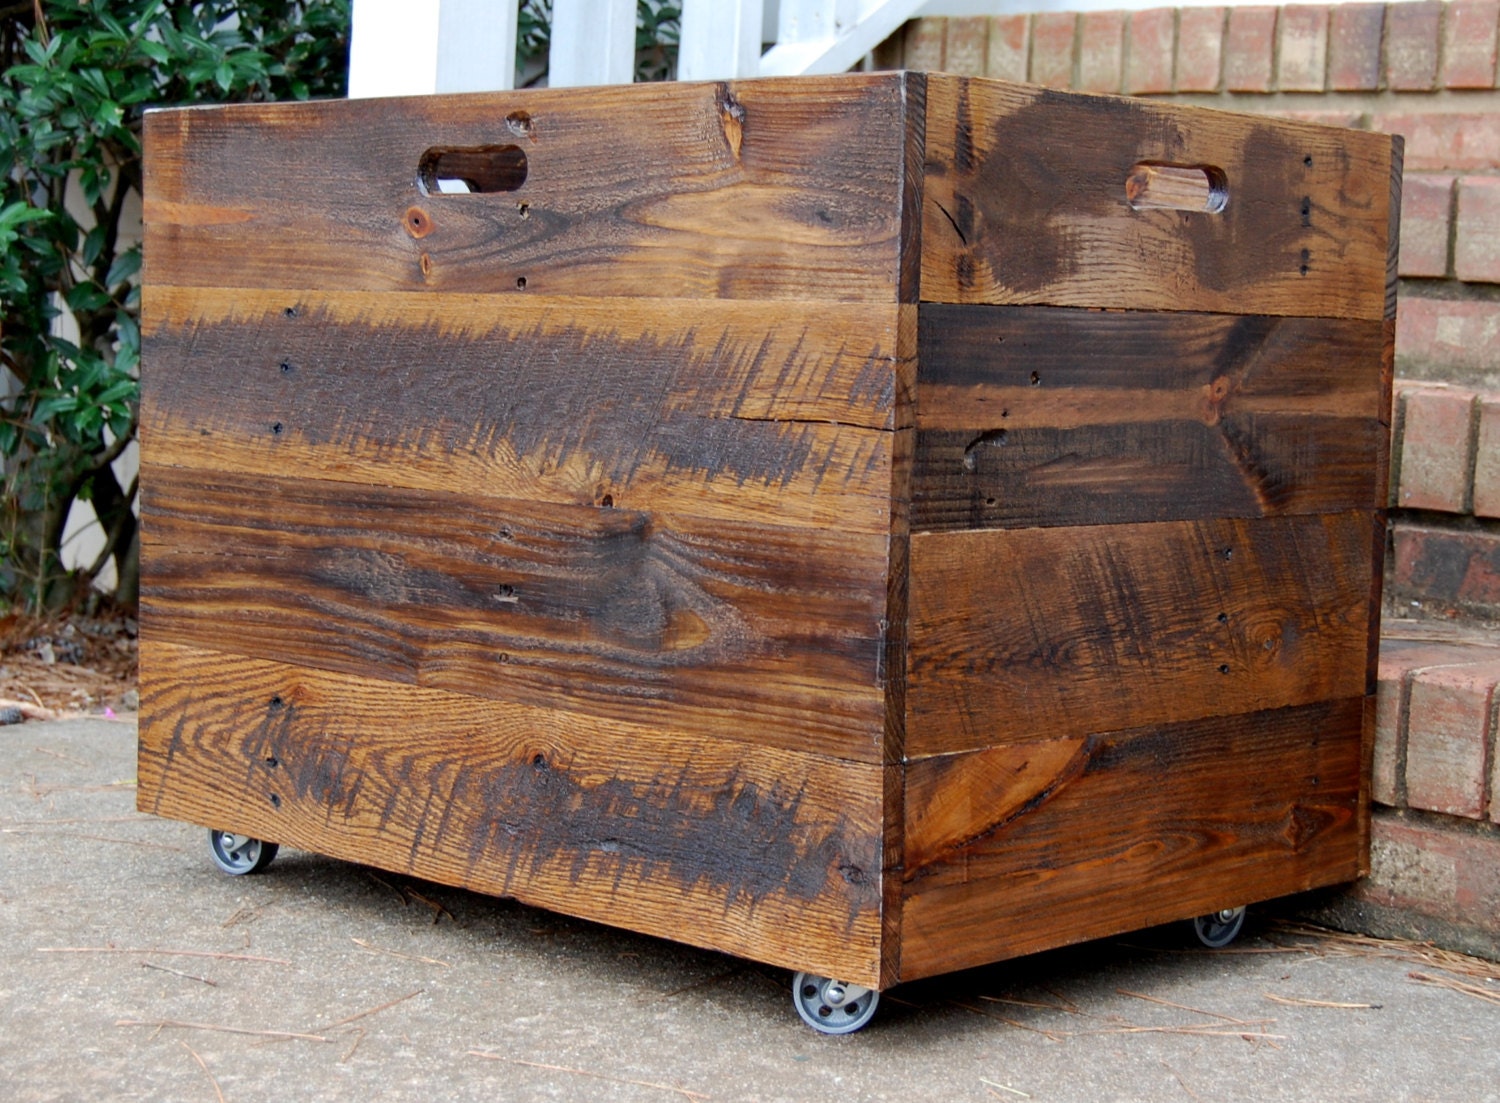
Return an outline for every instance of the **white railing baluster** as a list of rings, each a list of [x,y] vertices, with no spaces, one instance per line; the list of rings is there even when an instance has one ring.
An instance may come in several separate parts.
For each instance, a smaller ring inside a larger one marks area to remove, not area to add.
[[[507,89],[513,86],[518,0],[355,0],[350,51],[349,94],[351,98]]]
[[[551,87],[630,83],[634,73],[636,0],[553,0],[548,82]]]
[[[752,77],[759,73],[764,0],[683,0],[677,74],[678,80],[719,80]]]

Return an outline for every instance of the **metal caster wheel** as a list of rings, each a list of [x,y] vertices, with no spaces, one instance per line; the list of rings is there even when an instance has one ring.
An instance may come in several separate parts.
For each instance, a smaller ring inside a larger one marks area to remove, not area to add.
[[[209,833],[210,852],[213,860],[220,870],[229,875],[237,876],[261,872],[269,866],[278,852],[278,845],[234,833],[211,829]]]
[[[1231,944],[1239,934],[1245,921],[1246,907],[1230,908],[1194,918],[1192,922],[1196,936],[1203,945],[1212,949],[1219,949]]]
[[[799,971],[793,978],[792,999],[797,1012],[804,1022],[815,1030],[827,1034],[847,1034],[860,1029],[872,1019],[879,1002],[879,992],[840,981]]]

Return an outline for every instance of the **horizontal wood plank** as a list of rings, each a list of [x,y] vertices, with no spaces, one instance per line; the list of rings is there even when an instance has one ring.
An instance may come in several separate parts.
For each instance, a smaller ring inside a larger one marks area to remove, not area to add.
[[[1359,802],[1363,697],[1147,729],[1005,746],[912,762],[908,767],[901,978],[913,979],[1354,879],[1362,866]]]
[[[841,78],[514,91],[472,95],[232,106],[153,112],[146,117],[145,276],[147,283],[274,288],[325,286],[357,290],[435,290],[467,292],[895,302],[898,296],[908,83],[921,77],[886,73]],[[524,158],[523,181],[510,190],[460,195],[423,194],[422,168],[430,152],[512,145]]]
[[[289,470],[341,482],[463,491],[472,495],[655,510],[884,532],[889,528],[891,433],[898,411],[898,374],[910,375],[899,354],[900,308],[819,306],[815,310],[760,304],[566,300],[532,300],[523,310],[497,311],[483,296],[242,291],[147,288],[141,445],[144,465],[211,466],[275,477]]]
[[[1382,135],[1107,96],[1080,95],[1000,82],[934,76],[928,81],[921,291],[924,301],[1014,303],[1381,319],[1385,310],[1391,141]],[[1223,181],[1221,210],[1133,209],[1126,182],[1143,163],[1210,171]]]
[[[1369,512],[1302,517],[913,535],[906,753],[914,757],[1312,703],[1364,694],[1366,677],[1372,525]]]
[[[1383,325],[1377,321],[1196,314],[1091,311],[1065,308],[922,304],[920,317],[917,440],[912,492],[915,531],[1112,523],[1329,512],[1380,507],[1378,458],[1388,431],[1381,378]]]
[[[636,725],[250,659],[145,640],[141,649],[143,680],[138,806],[147,811],[542,906],[573,915],[794,968],[836,974],[866,985],[879,984],[882,768],[726,741],[668,725]]]
[[[715,734],[718,738],[815,751],[848,759],[880,761],[885,713],[882,672],[886,537],[744,524],[587,507],[566,507],[293,479],[157,467],[143,489],[142,623],[149,637],[356,675]]]

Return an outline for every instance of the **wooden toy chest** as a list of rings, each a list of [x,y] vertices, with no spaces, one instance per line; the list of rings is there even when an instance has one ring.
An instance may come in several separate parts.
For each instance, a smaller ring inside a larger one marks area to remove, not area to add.
[[[139,806],[144,810],[875,987],[1358,877],[1367,864],[1367,791],[1386,482],[1400,140],[1303,124],[933,74],[884,74],[160,111],[148,115],[141,480],[143,509]]]

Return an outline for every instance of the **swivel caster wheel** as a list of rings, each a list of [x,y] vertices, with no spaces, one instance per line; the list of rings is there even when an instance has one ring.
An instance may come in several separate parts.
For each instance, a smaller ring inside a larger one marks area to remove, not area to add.
[[[1242,907],[1220,910],[1216,912],[1193,918],[1192,923],[1196,936],[1203,945],[1212,949],[1220,949],[1232,943],[1240,933],[1245,920],[1246,908]]]
[[[837,1035],[851,1033],[865,1026],[873,1017],[879,1002],[879,992],[841,981],[799,971],[793,978],[792,999],[797,1012],[804,1022],[818,1032]]]
[[[210,854],[217,867],[225,873],[234,876],[258,873],[266,869],[278,853],[278,845],[230,832],[211,829],[209,833]]]

